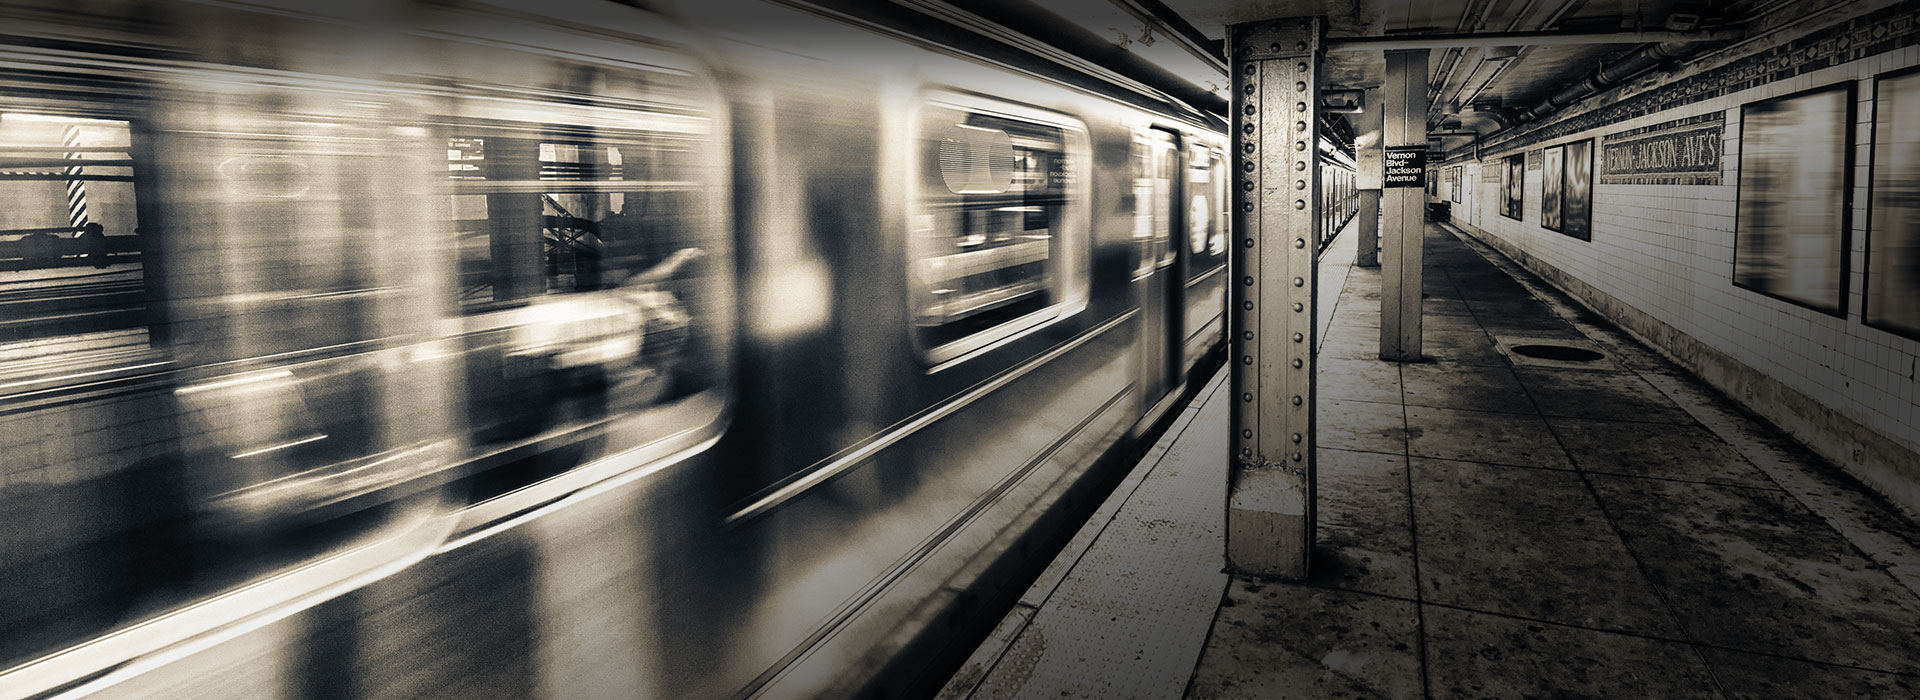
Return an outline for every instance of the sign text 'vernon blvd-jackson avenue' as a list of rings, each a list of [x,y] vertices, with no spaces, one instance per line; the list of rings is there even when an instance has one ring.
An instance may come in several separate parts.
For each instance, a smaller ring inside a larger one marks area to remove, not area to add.
[[[1384,150],[1384,187],[1390,188],[1405,187],[1413,187],[1420,188],[1425,186],[1426,146],[1424,144],[1415,146],[1387,146]]]

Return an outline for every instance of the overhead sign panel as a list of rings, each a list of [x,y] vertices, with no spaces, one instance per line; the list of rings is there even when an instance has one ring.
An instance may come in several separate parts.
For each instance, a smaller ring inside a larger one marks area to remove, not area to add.
[[[1422,144],[1409,146],[1388,146],[1384,148],[1385,187],[1390,188],[1408,187],[1421,188],[1425,187],[1425,174],[1427,145]]]

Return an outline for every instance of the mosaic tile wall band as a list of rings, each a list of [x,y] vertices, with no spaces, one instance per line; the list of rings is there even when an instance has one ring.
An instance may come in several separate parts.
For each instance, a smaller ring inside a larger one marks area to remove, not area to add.
[[[1482,157],[1490,160],[1516,149],[1647,115],[1654,114],[1864,58],[1920,44],[1920,0],[1913,0],[1863,15],[1722,66],[1568,119],[1523,132],[1499,135],[1478,147]],[[1471,145],[1449,152],[1444,162],[1471,160],[1475,150]]]

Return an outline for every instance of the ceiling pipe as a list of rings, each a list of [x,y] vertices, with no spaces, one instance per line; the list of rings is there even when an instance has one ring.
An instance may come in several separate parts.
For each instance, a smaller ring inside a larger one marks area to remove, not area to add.
[[[1457,101],[1461,104],[1470,105],[1473,99],[1510,67],[1518,62],[1528,47],[1522,47],[1514,56],[1506,57],[1502,65],[1477,89],[1463,101]],[[1520,24],[1536,5],[1537,0],[1525,0],[1524,4],[1517,10],[1504,30],[1509,33],[1517,31]],[[1549,30],[1553,23],[1570,7],[1570,3],[1562,5],[1538,30]],[[1481,59],[1483,64],[1489,59],[1483,54]]]
[[[1464,59],[1465,51],[1459,48],[1449,47],[1444,53],[1441,61],[1443,65],[1439,71],[1437,81],[1429,86],[1428,93],[1429,108],[1428,113],[1429,120],[1438,111],[1440,102],[1437,98],[1443,92],[1452,75]],[[1459,21],[1456,26],[1455,33],[1462,34],[1483,27],[1487,16],[1497,0],[1486,0],[1476,24],[1469,23],[1469,17],[1473,17],[1473,5],[1471,1],[1464,7]]]
[[[1713,49],[1717,43],[1709,42],[1680,41],[1649,44],[1634,51],[1622,59],[1595,69],[1585,79],[1554,92],[1543,102],[1515,115],[1516,122],[1522,124],[1534,121],[1588,97],[1598,94],[1669,62],[1678,62]]]
[[[1459,34],[1448,35],[1329,37],[1324,44],[1328,51],[1370,51],[1424,49],[1455,47],[1625,44],[1656,42],[1670,44],[1714,43],[1735,40],[1745,36],[1737,30],[1710,30],[1685,32],[1663,31],[1641,31],[1600,33],[1584,32],[1533,31]]]
[[[1583,0],[1563,0],[1535,30],[1544,31],[1551,30],[1558,21],[1576,4]],[[1537,4],[1537,0],[1525,0],[1524,4],[1515,12],[1503,31],[1510,33],[1518,31],[1520,25],[1532,11]],[[1502,65],[1488,81],[1467,100],[1467,105],[1496,78],[1528,52],[1532,47],[1523,45],[1517,53]],[[1443,82],[1430,98],[1429,122],[1443,104],[1436,99],[1438,92],[1444,91],[1444,77]],[[1504,128],[1511,123],[1511,119],[1502,114],[1496,121],[1500,128]],[[1450,78],[1452,70],[1448,70],[1446,77]],[[1482,63],[1486,60],[1483,54]],[[1450,48],[1450,52],[1458,50]],[[1478,72],[1478,66],[1474,72]]]
[[[1474,93],[1465,100],[1464,104],[1471,105],[1473,100],[1507,70],[1520,61],[1536,47],[1529,45],[1519,47],[1515,55],[1506,60]],[[1551,31],[1564,16],[1584,0],[1564,0],[1534,30],[1538,32]],[[1505,129],[1515,125],[1514,110],[1504,107],[1486,112],[1495,124],[1496,131]],[[1515,32],[1527,13],[1532,9],[1535,0],[1527,0],[1526,4],[1515,16],[1506,28],[1506,32]]]

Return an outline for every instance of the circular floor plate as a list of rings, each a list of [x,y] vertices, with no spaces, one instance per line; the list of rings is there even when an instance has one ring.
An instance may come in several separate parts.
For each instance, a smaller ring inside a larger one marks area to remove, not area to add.
[[[1602,353],[1587,349],[1560,345],[1530,344],[1513,346],[1511,350],[1516,353],[1530,357],[1548,360],[1568,362],[1590,362],[1599,360],[1605,357]]]

